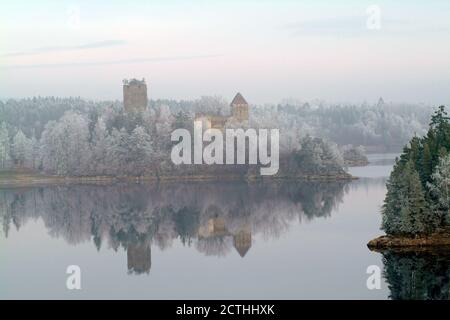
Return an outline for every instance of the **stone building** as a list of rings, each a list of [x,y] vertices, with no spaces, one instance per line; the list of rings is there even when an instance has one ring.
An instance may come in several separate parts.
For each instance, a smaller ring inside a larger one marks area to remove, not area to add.
[[[233,99],[230,105],[231,109],[231,115],[229,116],[216,115],[201,113],[195,114],[195,121],[202,121],[203,127],[205,129],[210,129],[210,128],[223,130],[228,122],[237,122],[243,124],[248,124],[249,116],[249,105],[241,94],[237,93]]]
[[[145,111],[147,107],[148,101],[147,90],[147,86],[144,78],[143,80],[132,79],[128,80],[126,78],[123,82],[123,99],[125,111],[130,112],[136,112]]]
[[[249,108],[248,104],[244,98],[240,93],[237,93],[231,103],[232,115],[233,118],[240,122],[247,121],[249,120]]]

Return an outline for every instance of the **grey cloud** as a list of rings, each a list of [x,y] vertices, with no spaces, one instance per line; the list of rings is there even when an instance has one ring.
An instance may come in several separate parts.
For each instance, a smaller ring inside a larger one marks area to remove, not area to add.
[[[56,46],[44,47],[32,49],[25,51],[8,53],[4,54],[0,54],[0,56],[5,57],[12,57],[19,56],[41,54],[41,53],[58,52],[71,51],[87,49],[91,49],[107,47],[118,46],[126,44],[126,41],[120,40],[107,40],[94,42],[78,45],[60,46]]]

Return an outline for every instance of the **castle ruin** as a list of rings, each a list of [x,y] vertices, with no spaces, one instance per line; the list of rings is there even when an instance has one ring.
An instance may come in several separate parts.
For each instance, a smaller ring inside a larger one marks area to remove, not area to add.
[[[128,80],[126,78],[123,82],[123,99],[124,107],[126,112],[137,112],[146,111],[148,102],[147,90],[147,86],[144,78],[143,80],[132,79]]]

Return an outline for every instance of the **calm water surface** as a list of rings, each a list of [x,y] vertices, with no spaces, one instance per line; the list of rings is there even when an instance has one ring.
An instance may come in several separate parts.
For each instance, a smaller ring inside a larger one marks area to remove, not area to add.
[[[368,250],[365,243],[380,234],[380,209],[385,193],[385,181],[392,167],[394,155],[370,155],[370,166],[348,170],[361,179],[352,182],[318,183],[186,183],[155,185],[80,186],[8,189],[0,189],[0,212],[4,229],[0,234],[0,298],[51,298],[74,299],[84,298],[201,299],[229,298],[234,299],[330,299],[449,298],[449,256],[416,254],[375,253]],[[66,290],[66,268],[70,265],[81,266],[82,290]],[[380,290],[368,290],[366,268],[376,264],[384,271]]]

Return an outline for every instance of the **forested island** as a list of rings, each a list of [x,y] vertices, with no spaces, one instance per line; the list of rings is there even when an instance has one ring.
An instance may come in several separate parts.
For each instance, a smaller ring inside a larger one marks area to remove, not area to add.
[[[170,133],[176,128],[191,129],[196,114],[203,113],[222,115],[229,113],[229,103],[221,97],[203,97],[193,101],[150,100],[146,111],[135,113],[126,112],[121,101],[89,101],[77,98],[35,97],[30,99],[0,101],[0,182],[6,184],[12,181],[28,184],[31,180],[39,182],[63,181],[111,181],[117,179],[199,179],[223,177],[245,179],[254,177],[255,168],[248,166],[174,166],[170,160]],[[253,128],[280,128],[280,171],[274,178],[350,179],[344,169],[345,166],[366,164],[363,145],[370,149],[390,150],[401,144],[414,132],[423,133],[424,122],[429,112],[427,107],[422,105],[392,105],[380,100],[376,105],[331,105],[321,102],[308,102],[286,101],[277,105],[252,105],[250,109],[249,126]]]
[[[387,193],[382,210],[382,228],[387,234],[368,243],[369,248],[379,250],[390,248],[404,249],[420,247],[450,247],[450,119],[445,111],[445,107],[441,106],[432,116],[430,126],[426,135],[420,138],[415,136],[404,149],[402,155],[397,159],[387,184]]]

